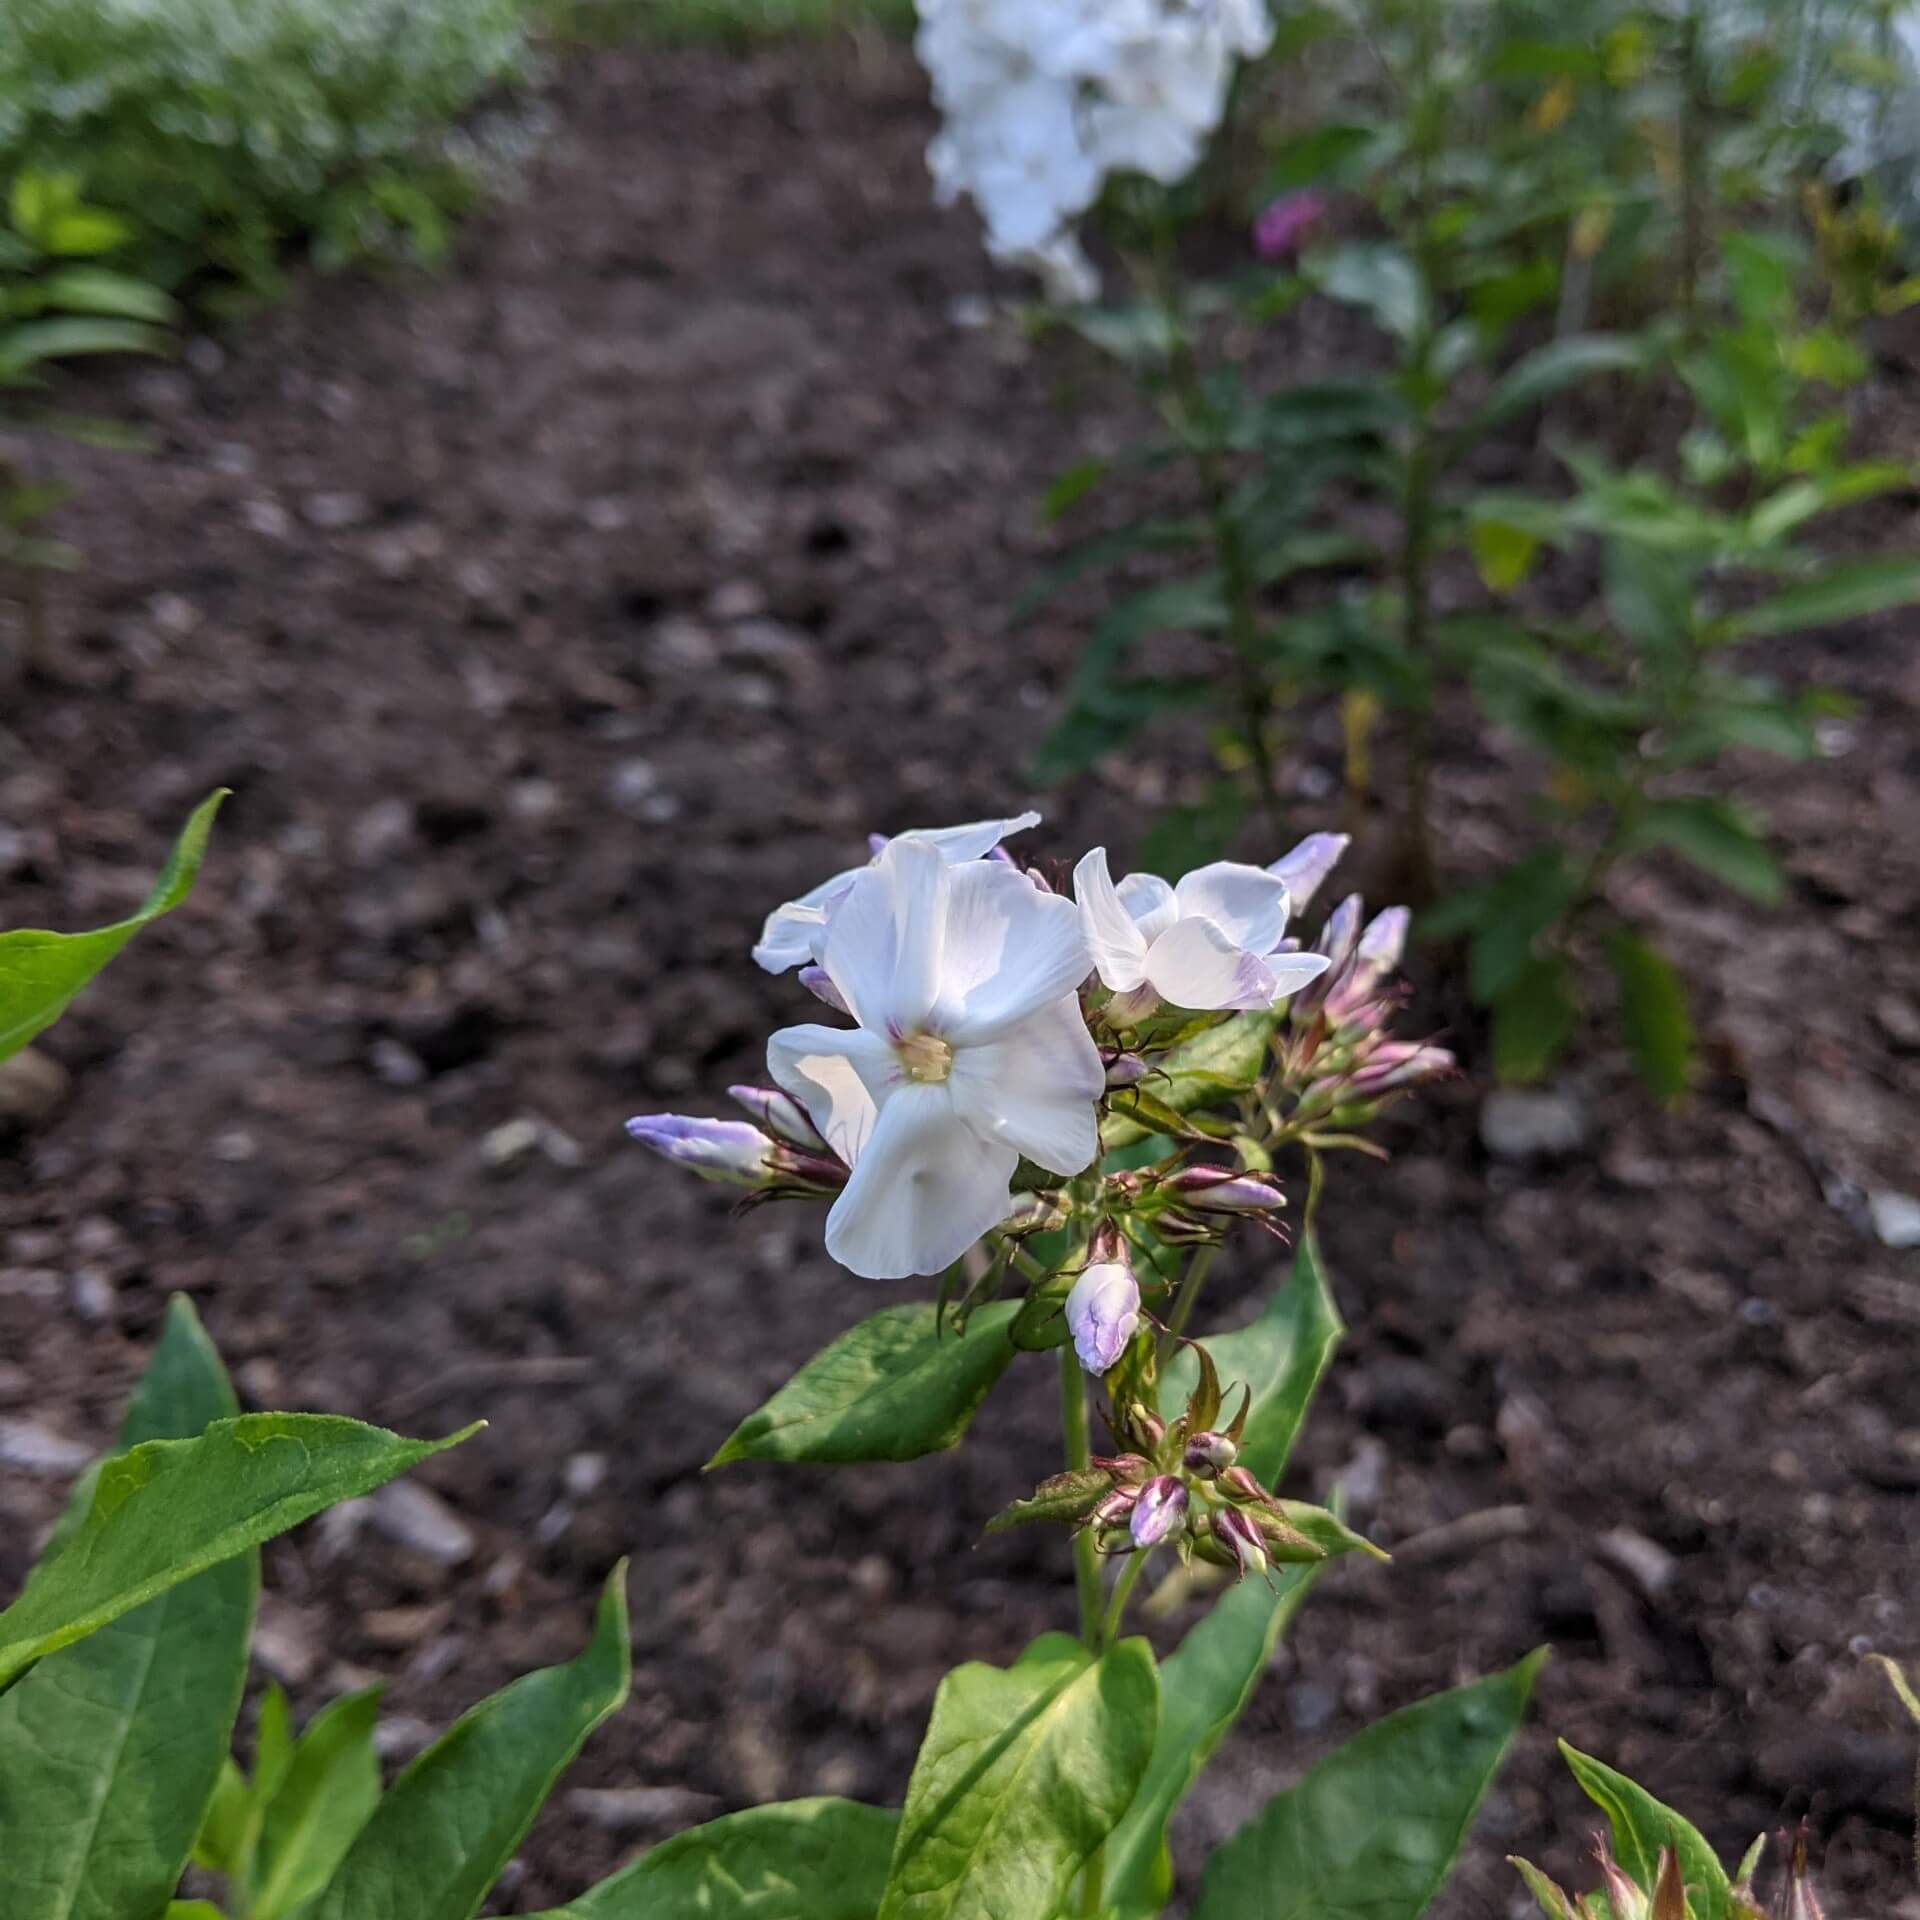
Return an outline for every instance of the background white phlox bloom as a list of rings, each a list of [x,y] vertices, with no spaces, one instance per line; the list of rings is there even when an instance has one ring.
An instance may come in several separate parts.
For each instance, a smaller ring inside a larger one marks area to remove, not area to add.
[[[776,973],[823,958],[827,926],[836,907],[865,868],[857,867],[842,871],[768,915],[751,957],[765,970]],[[1007,837],[1040,824],[1042,815],[1030,810],[1017,816],[966,823],[952,827],[908,829],[897,838],[931,845],[948,861],[976,860],[992,852]]]
[[[1308,984],[1328,966],[1324,955],[1278,952],[1291,911],[1285,881],[1259,868],[1225,860],[1202,867],[1172,885],[1152,874],[1131,874],[1115,886],[1104,848],[1095,848],[1075,868],[1074,887],[1086,937],[1103,984],[1116,993],[1130,993],[1146,985],[1170,1005],[1198,1011],[1261,1009]]]
[[[1259,54],[1273,38],[1266,0],[922,0],[916,45],[945,124],[927,150],[937,196],[943,203],[968,195],[979,210],[994,257],[1039,272],[1052,299],[1079,303],[1098,296],[1098,278],[1070,229],[1073,221],[1096,201],[1109,174],[1138,171],[1169,185],[1192,171],[1223,114],[1235,59]]]
[[[797,1101],[853,1173],[827,1217],[826,1249],[841,1264],[864,1277],[891,1278],[940,1272],[1014,1211],[1009,1185],[1021,1155],[1064,1178],[1085,1170],[1098,1153],[1097,1108],[1105,1077],[1075,992],[1092,968],[1076,909],[1002,861],[949,862],[927,840],[901,836],[853,880],[828,929],[823,964],[859,1027],[797,1026],[771,1037],[767,1062],[774,1081]]]

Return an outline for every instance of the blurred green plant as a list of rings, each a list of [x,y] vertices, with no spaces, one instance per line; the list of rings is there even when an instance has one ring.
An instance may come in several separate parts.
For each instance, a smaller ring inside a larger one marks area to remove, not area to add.
[[[485,145],[458,124],[482,100],[525,79],[531,58],[526,0],[53,0],[16,0],[0,13],[0,174],[28,165],[82,172],[95,199],[130,225],[129,259],[137,271],[172,289],[215,272],[257,295],[277,289],[287,248],[306,241],[324,264],[376,255],[435,261],[446,249],[450,217],[469,201],[483,172]]]
[[[7,191],[5,224],[0,226],[0,392],[12,395],[40,389],[47,365],[83,355],[166,352],[176,312],[172,301],[151,283],[100,263],[123,247],[129,235],[124,221],[82,199],[80,178],[70,173],[25,169],[15,174]],[[98,423],[24,412],[11,402],[0,415],[0,428],[22,441],[18,452],[0,445],[0,580],[12,582],[26,611],[28,657],[44,660],[49,650],[44,574],[76,566],[78,553],[46,532],[48,520],[67,495],[58,483],[36,476],[29,463],[24,436],[37,429],[125,445],[125,437]]]
[[[544,0],[540,10],[545,29],[564,39],[596,44],[632,39],[671,44],[715,44],[740,46],[779,36],[812,36],[870,27],[893,34],[911,34],[915,20],[914,0]]]

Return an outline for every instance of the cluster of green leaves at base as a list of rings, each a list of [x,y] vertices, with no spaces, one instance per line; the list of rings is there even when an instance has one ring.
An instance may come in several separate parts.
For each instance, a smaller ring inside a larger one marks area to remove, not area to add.
[[[1430,713],[1444,693],[1467,689],[1483,725],[1524,744],[1540,767],[1538,843],[1503,872],[1474,880],[1422,923],[1427,938],[1465,938],[1472,997],[1490,1011],[1495,1066],[1510,1081],[1545,1074],[1578,1031],[1590,960],[1604,958],[1622,1033],[1643,1079],[1664,1099],[1686,1086],[1694,1050],[1685,986],[1643,929],[1620,918],[1603,885],[1619,864],[1661,851],[1766,906],[1786,892],[1760,821],[1724,793],[1726,755],[1738,748],[1807,758],[1835,701],[1818,690],[1789,693],[1740,662],[1742,643],[1815,630],[1920,600],[1920,556],[1832,562],[1811,541],[1828,515],[1916,484],[1911,463],[1849,459],[1845,393],[1866,369],[1857,322],[1915,297],[1869,191],[1851,208],[1811,185],[1841,140],[1830,111],[1873,86],[1872,47],[1815,9],[1660,8],[1611,0],[1487,7],[1436,0],[1356,0],[1290,12],[1284,58],[1321,117],[1283,133],[1255,123],[1267,157],[1257,196],[1315,188],[1370,210],[1371,232],[1311,248],[1297,265],[1184,289],[1161,269],[1137,306],[1083,312],[1066,323],[1134,369],[1169,429],[1132,452],[1063,474],[1044,506],[1057,519],[1122,470],[1145,473],[1163,500],[1152,513],[1077,546],[1035,589],[1042,596],[1101,569],[1129,583],[1092,628],[1040,770],[1074,774],[1163,714],[1200,710],[1213,721],[1217,779],[1155,831],[1144,864],[1170,868],[1222,852],[1257,799],[1275,816],[1276,731],[1315,695],[1341,698],[1351,787],[1371,792],[1372,736],[1383,714],[1398,725],[1409,772],[1400,812],[1416,887],[1431,867]],[[1310,293],[1364,315],[1379,342],[1380,371],[1263,388],[1252,343]],[[1485,484],[1491,438],[1541,430],[1561,477],[1543,493]],[[1677,397],[1694,421],[1668,473],[1630,443],[1606,455],[1581,446],[1575,429],[1639,443]],[[1570,611],[1567,590],[1595,577],[1600,591]],[[1536,584],[1540,556],[1557,549],[1567,564]],[[1648,308],[1648,288],[1670,289],[1672,309]]]
[[[29,166],[78,172],[94,199],[131,224],[134,269],[170,288],[216,273],[257,294],[276,290],[287,246],[308,240],[324,263],[374,255],[437,260],[448,242],[449,218],[472,197],[483,153],[457,123],[488,96],[525,78],[530,60],[527,0],[171,0],[13,0],[0,14],[0,177]]]

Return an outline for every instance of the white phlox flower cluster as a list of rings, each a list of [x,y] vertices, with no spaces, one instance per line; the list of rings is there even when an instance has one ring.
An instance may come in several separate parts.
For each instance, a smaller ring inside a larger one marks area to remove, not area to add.
[[[1095,203],[1108,176],[1135,172],[1170,185],[1193,171],[1223,114],[1236,61],[1263,53],[1274,35],[1265,0],[921,0],[916,46],[944,121],[927,154],[939,201],[949,203],[966,194],[981,213],[993,257],[1038,271],[1051,298],[1066,305],[1095,299],[1100,283],[1071,228],[1073,221]]]

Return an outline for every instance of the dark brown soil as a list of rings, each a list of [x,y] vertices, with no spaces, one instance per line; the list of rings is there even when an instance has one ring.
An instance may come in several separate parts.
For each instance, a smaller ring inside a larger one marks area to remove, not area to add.
[[[323,283],[172,367],[108,375],[87,397],[152,432],[151,458],[63,453],[85,490],[65,522],[89,564],[55,602],[64,659],[16,679],[0,715],[0,919],[78,927],[125,910],[193,800],[220,782],[236,789],[193,904],[141,941],[45,1042],[74,1086],[0,1166],[0,1415],[91,1447],[106,1439],[171,1290],[193,1294],[252,1404],[337,1409],[427,1433],[484,1414],[489,1431],[423,1473],[476,1539],[454,1570],[378,1531],[311,1530],[270,1550],[263,1655],[307,1710],[362,1675],[386,1675],[397,1748],[584,1633],[593,1585],[632,1554],[636,1689],[567,1784],[657,1790],[623,1812],[556,1797],[500,1910],[558,1902],[643,1843],[754,1800],[821,1792],[897,1800],[938,1675],[960,1658],[1006,1659],[1071,1608],[1063,1541],[978,1537],[984,1517],[1056,1460],[1051,1369],[1023,1364],[957,1455],[891,1470],[697,1472],[729,1427],[829,1336],[890,1297],[833,1269],[801,1209],[748,1216],[623,1142],[629,1112],[713,1104],[805,997],[746,961],[761,913],[857,853],[865,831],[1012,809],[1080,634],[1067,616],[1009,632],[1003,611],[1044,547],[1033,505],[1050,474],[1117,431],[1099,384],[1070,353],[956,323],[955,304],[992,288],[968,220],[927,208],[922,93],[900,55],[846,48],[802,54],[601,53],[558,83],[555,140],[519,203],[476,225],[444,281]],[[1552,1166],[1491,1163],[1478,1145],[1479,1037],[1429,982],[1415,1025],[1455,1024],[1471,1076],[1402,1114],[1390,1170],[1340,1169],[1326,1240],[1351,1335],[1300,1453],[1303,1491],[1344,1470],[1377,1538],[1419,1544],[1391,1568],[1336,1568],[1180,1824],[1182,1871],[1312,1756],[1385,1710],[1554,1642],[1536,1716],[1436,1914],[1517,1912],[1509,1850],[1573,1874],[1592,1819],[1552,1752],[1556,1733],[1617,1762],[1689,1812],[1730,1855],[1760,1828],[1810,1812],[1840,1912],[1903,1913],[1912,1747],[1863,1651],[1920,1652],[1920,1267],[1863,1232],[1845,1184],[1912,1188],[1920,1013],[1920,690],[1910,617],[1780,653],[1783,672],[1828,675],[1861,701],[1825,763],[1744,773],[1783,837],[1792,903],[1767,916],[1662,869],[1619,881],[1696,979],[1712,1072],[1680,1111],[1653,1111],[1601,1040],[1569,1083],[1593,1118],[1589,1147]],[[1152,803],[1198,771],[1173,748],[1047,797],[1046,851],[1136,844]],[[1524,781],[1461,737],[1440,788],[1446,866],[1483,872],[1525,826]],[[19,1582],[63,1479],[0,1472],[0,1593]],[[1326,795],[1338,738],[1315,720],[1289,755],[1289,789]],[[1234,1317],[1277,1271],[1249,1241],[1212,1305]],[[1882,420],[1917,417],[1899,368],[1873,397]],[[1330,800],[1300,798],[1294,828],[1330,825]]]

